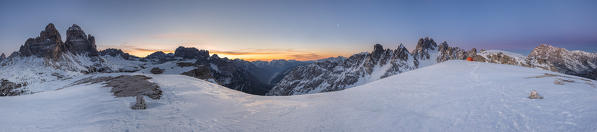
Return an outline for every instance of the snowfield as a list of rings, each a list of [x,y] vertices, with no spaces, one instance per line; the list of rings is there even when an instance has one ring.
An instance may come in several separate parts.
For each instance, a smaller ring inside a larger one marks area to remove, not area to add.
[[[460,61],[449,61],[406,72],[342,91],[292,96],[256,96],[229,89],[209,82],[182,75],[159,75],[135,73],[153,77],[152,81],[159,84],[163,92],[161,100],[152,100],[146,97],[148,108],[144,110],[133,110],[129,108],[135,101],[134,97],[115,98],[109,90],[100,84],[84,84],[22,96],[0,97],[0,131],[185,131],[358,131],[540,131],[597,131],[597,86],[595,81],[548,71],[508,65]],[[527,99],[531,90],[536,90],[544,99]],[[103,76],[120,74],[99,74]]]

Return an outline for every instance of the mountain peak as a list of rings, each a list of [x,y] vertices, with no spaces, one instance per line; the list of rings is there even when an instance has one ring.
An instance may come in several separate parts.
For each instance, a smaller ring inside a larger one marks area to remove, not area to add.
[[[188,47],[178,46],[180,47],[176,48],[174,56],[175,55],[176,57],[180,57],[188,59],[207,59],[209,56],[209,51],[205,50],[199,50],[196,48],[192,47]]]
[[[73,24],[72,26],[67,29],[67,31],[72,30],[83,30],[80,28],[81,27],[76,24]]]
[[[424,38],[420,38],[417,44],[415,49],[414,49],[412,54],[416,57],[414,58],[423,59],[430,59],[430,55],[429,51],[437,50],[436,49],[438,45],[432,38],[426,37]]]
[[[77,24],[73,24],[72,26],[67,29],[67,40],[65,41],[66,47],[71,53],[77,54],[86,53],[90,56],[97,56],[98,54],[95,43],[95,39],[92,35],[87,35]]]
[[[61,37],[58,31],[55,27],[53,23],[49,23],[45,28],[45,30],[40,32],[40,34],[39,38],[42,39],[49,39],[53,41],[60,41],[61,43]]]

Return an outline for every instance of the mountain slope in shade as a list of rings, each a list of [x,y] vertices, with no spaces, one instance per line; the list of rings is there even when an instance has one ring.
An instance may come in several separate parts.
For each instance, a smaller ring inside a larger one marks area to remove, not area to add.
[[[405,47],[401,45],[396,49],[383,49],[382,45],[376,44],[372,53],[364,53],[356,54],[348,58],[328,59],[316,62],[312,64],[297,67],[291,71],[275,86],[269,91],[267,95],[289,95],[313,93],[335,91],[356,86],[393,75],[402,72],[411,70],[415,68],[415,64],[412,62],[416,59],[409,54]]]
[[[256,96],[243,93],[201,80],[179,75],[161,75],[145,74],[154,78],[149,81],[157,83],[163,91],[162,99],[158,100],[147,100],[148,108],[144,110],[133,110],[129,108],[136,99],[132,97],[115,98],[109,90],[100,84],[85,84],[70,86],[60,90],[44,92],[30,95],[5,97],[0,98],[0,106],[11,106],[0,109],[0,127],[4,131],[595,131],[597,127],[594,123],[597,119],[597,106],[592,104],[597,101],[595,81],[543,70],[516,66],[464,61],[449,61],[388,77],[349,89],[341,91],[295,96]],[[527,98],[531,90],[536,90],[544,99],[535,100]],[[116,76],[116,74],[100,74],[104,76]],[[567,80],[562,83],[553,82]]]

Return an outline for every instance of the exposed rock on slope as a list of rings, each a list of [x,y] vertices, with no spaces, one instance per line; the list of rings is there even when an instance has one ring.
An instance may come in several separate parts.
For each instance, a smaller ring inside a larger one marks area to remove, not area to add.
[[[544,44],[542,44],[534,49],[529,55],[526,60],[526,61],[530,66],[558,72],[566,74],[575,75],[589,78],[593,79],[597,79],[597,54],[580,51],[569,51],[563,48],[559,48]]]
[[[19,95],[25,93],[25,91],[21,89],[18,88],[20,88],[24,85],[23,84],[19,84],[12,82],[9,81],[4,79],[0,79],[0,96],[14,96]]]

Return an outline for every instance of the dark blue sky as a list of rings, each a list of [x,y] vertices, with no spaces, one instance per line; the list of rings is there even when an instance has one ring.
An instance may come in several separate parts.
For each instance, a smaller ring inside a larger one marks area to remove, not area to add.
[[[399,43],[404,43],[410,50],[414,47],[418,38],[429,36],[438,41],[447,41],[452,45],[468,49],[472,48],[501,49],[527,54],[532,48],[544,43],[566,48],[597,52],[597,1],[575,1],[571,0],[551,1],[546,0],[536,1],[434,1],[428,0],[410,1],[302,1],[279,0],[275,1],[98,1],[0,1],[0,52],[9,53],[18,50],[28,37],[35,37],[50,22],[55,24],[65,39],[65,29],[74,23],[78,24],[87,32],[95,36],[99,48],[121,48],[137,55],[145,55],[154,50],[171,50],[180,45],[202,48],[234,58],[282,58],[309,59],[340,55],[346,56],[355,53],[371,50],[373,44],[380,43],[389,48],[396,48]]]

